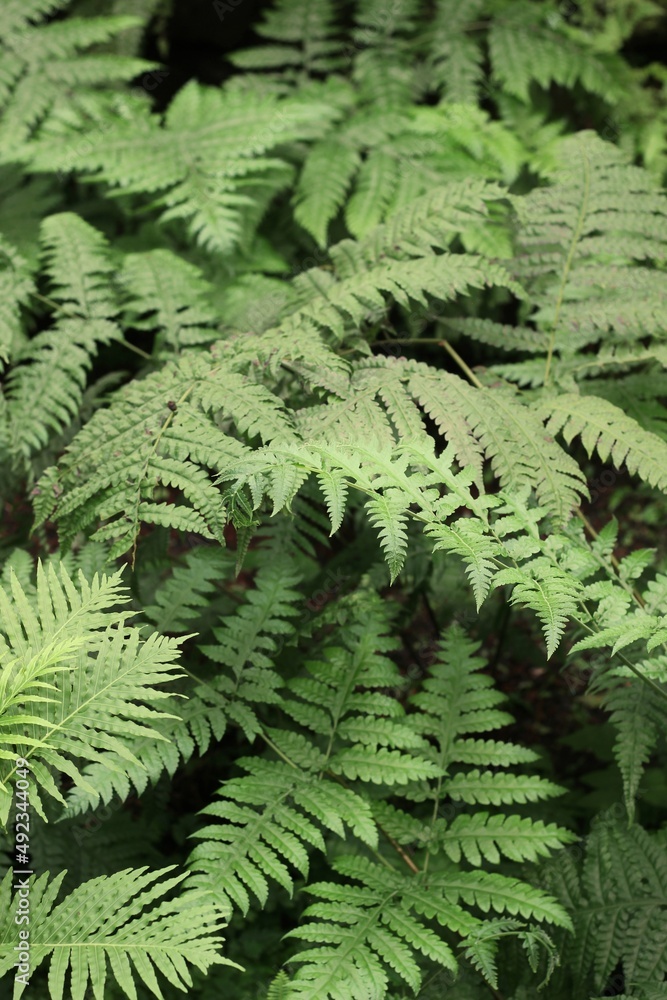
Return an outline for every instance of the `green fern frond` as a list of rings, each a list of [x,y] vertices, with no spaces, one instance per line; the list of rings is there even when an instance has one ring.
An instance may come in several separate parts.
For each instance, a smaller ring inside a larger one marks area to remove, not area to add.
[[[159,249],[146,252],[126,255],[118,279],[127,297],[125,307],[130,325],[137,329],[155,331],[154,353],[159,353],[165,346],[177,351],[183,348],[206,343],[216,339],[217,315],[210,302],[212,288],[197,268],[168,250]]]
[[[99,84],[112,84],[118,81],[129,81],[143,72],[157,68],[157,64],[129,56],[102,53],[82,55],[82,50],[107,41],[124,31],[138,26],[142,21],[132,16],[68,18],[44,24],[32,23],[65,5],[65,1],[39,4],[8,4],[7,20],[3,22],[3,38],[0,53],[0,108],[3,114],[0,134],[6,162],[23,153],[22,144],[39,127],[48,128],[49,120],[73,102],[75,108],[85,105],[85,100]]]
[[[290,560],[278,558],[260,570],[255,579],[255,588],[245,591],[246,600],[235,609],[235,613],[221,619],[220,626],[213,629],[216,643],[200,646],[201,652],[212,662],[227,669],[219,673],[212,685],[225,698],[227,714],[243,729],[247,738],[252,739],[260,730],[256,706],[280,703],[279,690],[284,683],[274,667],[274,660],[285,642],[294,632],[293,620],[298,614],[298,603],[304,599],[295,586],[301,579]]]
[[[485,812],[477,812],[471,815],[463,814],[456,817],[451,824],[438,838],[438,842],[451,860],[457,863],[464,857],[472,866],[479,867],[486,862],[498,865],[502,855],[516,861],[536,861],[541,856],[549,855],[552,850],[558,850],[564,842],[575,840],[574,835],[556,826],[518,816],[491,815]]]
[[[265,13],[262,22],[255,27],[255,32],[272,43],[251,48],[236,50],[230,58],[234,65],[245,70],[274,70],[285,68],[282,78],[289,81],[292,76],[298,81],[301,74],[329,73],[341,66],[341,44],[337,37],[335,21],[336,6],[329,0],[278,0],[271,9]]]
[[[357,150],[345,144],[338,139],[326,138],[312,148],[300,176],[296,197],[294,214],[295,220],[312,235],[320,246],[326,246],[328,223],[334,218],[344,202],[348,187],[359,166],[360,156]]]
[[[192,623],[200,610],[208,605],[217,585],[222,583],[231,571],[231,559],[227,553],[219,549],[200,546],[187,554],[183,564],[174,566],[171,575],[156,588],[152,603],[143,606],[143,613],[160,633],[186,634],[191,629]]]
[[[342,857],[333,862],[334,871],[361,883],[363,891],[355,884],[323,883],[310,884],[308,891],[323,901],[310,905],[304,916],[316,918],[288,934],[316,945],[291,957],[301,967],[292,980],[293,995],[303,998],[385,997],[389,981],[387,969],[391,970],[417,991],[421,983],[421,971],[415,959],[415,952],[452,971],[457,971],[457,960],[448,944],[423,921],[424,916],[451,928],[465,940],[474,935],[480,924],[460,903],[477,905],[484,911],[493,910],[550,921],[565,927],[571,925],[566,912],[546,894],[505,877],[486,873],[457,874],[448,871],[430,876],[428,881],[390,870],[360,857]]]
[[[547,647],[547,658],[551,657],[563,635],[568,620],[576,617],[579,609],[577,602],[581,594],[581,586],[577,580],[549,565],[548,560],[539,557],[520,569],[509,569],[501,570],[494,579],[494,586],[513,584],[511,603],[520,602],[535,611],[542,625]]]
[[[189,863],[196,883],[215,893],[219,906],[229,909],[230,903],[246,913],[250,904],[249,891],[264,905],[267,900],[270,881],[275,881],[291,894],[294,886],[293,868],[305,878],[309,869],[309,853],[314,849],[325,851],[322,827],[344,838],[346,826],[373,846],[378,840],[368,804],[351,790],[320,779],[319,769],[326,759],[311,747],[309,755],[310,768],[302,768],[280,762],[244,758],[237,761],[248,773],[243,777],[226,782],[219,793],[220,799],[205,808],[203,813],[223,821],[198,830],[196,837],[205,841],[193,849]]]
[[[433,85],[449,102],[476,105],[483,74],[483,54],[478,39],[467,27],[479,20],[485,6],[484,0],[437,0],[434,18],[428,32],[429,64],[430,78]]]
[[[619,64],[614,60],[587,50],[583,44],[578,44],[565,32],[551,26],[547,19],[548,6],[514,1],[504,4],[498,16],[493,19],[489,31],[488,42],[494,75],[507,92],[527,102],[529,98],[529,84],[534,81],[546,89],[552,81],[570,88],[578,81],[588,90],[610,101],[623,95],[617,76]]]
[[[81,574],[76,587],[63,567],[45,569],[39,564],[35,596],[26,593],[11,573],[11,592],[0,588],[0,655],[3,661],[0,714],[4,745],[15,750],[2,750],[1,817],[5,824],[12,794],[7,784],[16,770],[16,755],[28,761],[36,786],[30,800],[43,816],[39,790],[61,802],[65,801],[55,780],[62,771],[76,784],[95,796],[97,791],[87,782],[77,761],[101,761],[120,770],[124,761],[140,764],[124,741],[135,736],[158,736],[151,723],[167,717],[157,707],[169,694],[158,686],[177,677],[181,670],[175,664],[178,654],[177,641],[154,635],[142,642],[139,631],[124,624],[131,612],[114,610],[123,595],[119,574],[94,578],[90,585]]]
[[[76,141],[42,139],[28,147],[32,168],[41,171],[84,171],[114,188],[122,187],[124,193],[152,195],[162,211],[161,221],[182,220],[191,239],[215,253],[226,254],[248,237],[258,224],[269,200],[284,187],[291,175],[290,165],[270,152],[283,143],[319,137],[332,117],[332,108],[322,103],[277,98],[274,94],[248,95],[229,87],[220,91],[190,82],[173,98],[163,124],[146,111],[133,120],[116,122],[90,136],[86,147],[75,155]]]
[[[55,328],[39,333],[14,353],[13,366],[7,378],[10,447],[15,454],[27,457],[46,445],[52,435],[60,432],[75,419],[80,409],[89,369],[100,346],[123,338],[115,320],[118,310],[111,278],[114,268],[108,244],[101,234],[73,213],[50,215],[42,225],[45,271],[50,283],[50,298],[57,308]],[[27,285],[19,285],[18,290],[30,291]]]
[[[659,303],[665,287],[665,274],[650,267],[650,260],[664,256],[665,236],[658,220],[667,216],[667,203],[647,172],[630,165],[626,155],[588,131],[564,138],[558,145],[558,166],[552,173],[552,186],[534,190],[522,198],[512,198],[520,228],[516,274],[529,287],[539,310],[532,318],[550,333],[552,349],[566,354],[604,338],[606,344],[623,346],[660,331]]]
[[[646,431],[621,409],[608,401],[592,395],[581,396],[570,393],[561,393],[555,397],[542,400],[539,408],[546,421],[546,427],[552,434],[561,433],[569,445],[575,436],[579,436],[589,456],[596,451],[603,462],[611,462],[619,470],[624,464],[630,473],[637,475],[650,485],[663,490],[667,490],[667,443],[650,431]]]
[[[193,982],[189,966],[205,971],[216,964],[240,968],[220,955],[220,916],[209,897],[183,887],[184,874],[167,876],[175,870],[172,866],[155,872],[142,868],[122,871],[83,883],[57,904],[57,899],[64,872],[49,881],[49,872],[30,880],[31,921],[29,970],[23,976],[16,974],[13,997],[17,1000],[22,996],[34,970],[49,958],[49,989],[51,1000],[61,1000],[65,995],[83,996],[90,985],[97,999],[105,996],[108,972],[128,997],[136,997],[136,983],[142,983],[158,998],[163,996],[154,970],[159,970],[172,985],[187,993]],[[21,946],[18,927],[14,920],[18,897],[12,898],[12,875],[9,871],[0,888],[1,916],[0,976],[15,966]],[[174,899],[173,892],[180,884],[182,893]]]
[[[662,984],[667,967],[663,932],[667,894],[667,866],[665,862],[664,839],[658,834],[647,832],[638,825],[612,819],[602,814],[587,841],[583,864],[578,871],[570,859],[559,872],[555,869],[553,882],[560,896],[569,898],[576,933],[568,940],[562,958],[563,964],[573,979],[578,995],[590,995],[591,990],[603,992],[609,975],[621,964],[626,983],[646,982],[648,986]]]
[[[0,363],[5,363],[19,346],[23,339],[21,319],[21,310],[29,303],[34,287],[27,261],[19,253],[14,246],[3,238],[0,244]]]

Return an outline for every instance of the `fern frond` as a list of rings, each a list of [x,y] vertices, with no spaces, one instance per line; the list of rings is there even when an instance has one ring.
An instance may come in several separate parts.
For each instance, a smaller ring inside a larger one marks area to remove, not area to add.
[[[596,451],[603,462],[611,461],[619,470],[624,464],[630,473],[637,475],[650,485],[663,490],[667,490],[667,443],[655,434],[644,430],[634,419],[612,403],[593,395],[580,396],[572,393],[560,393],[556,397],[544,399],[538,407],[546,420],[546,427],[552,434],[561,433],[569,445],[575,436],[579,436],[589,456]]]
[[[192,986],[191,965],[203,971],[214,965],[238,966],[220,955],[220,915],[208,897],[181,885],[187,874],[172,874],[172,866],[161,870],[130,869],[85,882],[58,903],[57,899],[64,872],[49,881],[49,872],[30,880],[31,919],[29,970],[24,979],[16,978],[14,996],[18,1000],[35,969],[49,958],[49,988],[51,1000],[62,1000],[64,995],[82,996],[90,986],[97,998],[104,996],[108,972],[129,998],[136,995],[136,983],[141,982],[157,997],[162,996],[155,969],[159,970],[172,985],[186,993]],[[19,929],[14,920],[18,898],[11,899],[12,875],[9,871],[0,888],[1,916],[0,976],[14,967],[19,944]],[[180,884],[182,893],[174,899],[173,892]]]
[[[115,320],[118,310],[111,278],[114,268],[108,245],[102,234],[73,213],[50,215],[42,224],[42,243],[44,248],[45,270],[50,282],[50,296],[58,308],[55,328],[38,333],[14,354],[13,365],[7,380],[11,442],[13,453],[26,457],[46,445],[51,435],[58,433],[75,419],[80,409],[89,370],[99,347],[123,338]]]
[[[457,970],[456,959],[449,945],[423,921],[424,916],[451,928],[465,939],[473,937],[480,924],[460,903],[475,904],[485,911],[491,910],[546,920],[566,927],[571,924],[565,911],[546,894],[505,877],[486,873],[458,875],[448,871],[431,876],[427,883],[410,875],[396,872],[359,857],[342,857],[333,862],[334,870],[360,883],[363,891],[356,884],[318,883],[309,885],[309,892],[324,901],[310,905],[304,916],[318,918],[288,934],[316,945],[294,955],[292,961],[302,966],[291,981],[294,995],[301,998],[385,997],[388,984],[387,967],[417,991],[421,982],[421,973],[413,953],[420,952],[428,959],[453,971]]]
[[[6,363],[23,340],[21,324],[21,311],[28,303],[34,288],[27,261],[19,254],[15,247],[3,238],[0,244],[0,363]]]
[[[225,697],[227,713],[241,726],[249,740],[261,730],[254,707],[281,701],[278,692],[283,682],[274,667],[274,661],[287,638],[294,633],[293,619],[299,614],[297,604],[304,598],[294,587],[301,580],[290,560],[278,558],[260,570],[255,579],[255,588],[246,590],[246,601],[237,607],[234,614],[222,618],[220,626],[213,629],[216,644],[202,645],[201,650],[209,660],[226,668],[213,682],[213,687]]]
[[[272,44],[237,50],[231,57],[232,64],[247,70],[275,70],[284,67],[288,69],[282,76],[289,81],[291,76],[298,80],[301,74],[329,73],[341,66],[341,44],[337,37],[335,21],[336,8],[332,0],[277,0],[273,7],[265,13],[262,22],[255,27],[255,31]],[[294,74],[289,72],[293,66]]]
[[[286,161],[270,154],[273,148],[288,142],[319,137],[332,117],[332,108],[322,103],[277,98],[274,94],[248,95],[229,87],[220,91],[190,82],[171,102],[163,125],[146,111],[132,120],[118,123],[89,137],[86,149],[74,155],[75,143],[44,139],[30,144],[29,153],[33,169],[44,171],[85,171],[114,188],[122,187],[124,193],[152,195],[162,211],[162,221],[182,220],[191,239],[214,252],[226,255],[247,236],[246,223],[256,228],[269,200],[285,185],[292,172]]]
[[[494,585],[514,584],[514,588],[510,599],[512,603],[520,602],[535,611],[542,625],[546,642],[548,658],[553,654],[564,632],[568,620],[576,617],[578,610],[577,601],[581,593],[581,584],[570,575],[559,571],[550,565],[547,559],[539,557],[520,569],[507,569],[499,571],[494,580]]]
[[[450,102],[475,105],[483,75],[483,54],[478,41],[473,33],[466,30],[468,25],[477,21],[484,8],[484,0],[437,0],[433,22],[430,27],[428,41],[430,78],[434,87]]]
[[[610,974],[621,964],[626,983],[645,982],[649,985],[662,984],[667,967],[663,932],[667,894],[667,866],[665,862],[664,840],[659,834],[649,833],[637,825],[613,819],[602,814],[587,841],[583,864],[578,872],[570,860],[560,871],[554,871],[554,883],[560,895],[569,897],[576,933],[567,941],[562,962],[571,974],[578,991],[603,991]]]
[[[446,830],[440,834],[437,841],[451,860],[457,863],[464,857],[472,865],[479,867],[485,863],[498,864],[502,855],[516,861],[536,861],[541,856],[549,855],[552,850],[558,850],[564,842],[575,840],[575,835],[554,825],[517,816],[491,815],[485,812],[477,812],[471,815],[465,814],[458,815]]]
[[[552,173],[552,186],[535,190],[513,202],[520,226],[516,273],[530,288],[539,310],[532,318],[550,332],[553,350],[566,354],[604,338],[606,344],[625,346],[645,336],[660,333],[659,304],[665,288],[665,274],[650,267],[650,259],[664,256],[665,236],[658,220],[667,216],[667,203],[647,172],[629,164],[626,155],[590,132],[581,132],[560,141],[558,166]]]
[[[130,612],[113,610],[123,596],[119,574],[94,579],[90,585],[81,574],[76,588],[63,567],[45,569],[39,564],[35,596],[28,595],[10,573],[11,593],[0,588],[0,655],[3,659],[0,716],[4,745],[15,749],[0,752],[2,775],[2,820],[4,824],[12,797],[7,783],[16,770],[16,755],[27,760],[39,790],[64,804],[64,799],[53,776],[64,771],[74,783],[95,795],[76,761],[99,761],[122,768],[122,761],[139,763],[123,741],[132,736],[158,736],[151,723],[166,716],[157,707],[169,694],[158,686],[179,675],[177,641],[153,635],[143,642],[137,629],[125,625]],[[44,815],[37,788],[32,803]]]
[[[326,246],[328,224],[334,218],[344,202],[347,190],[360,164],[360,156],[357,150],[344,144],[338,139],[326,138],[312,148],[300,176],[295,199],[294,217],[315,239],[320,246]]]
[[[142,72],[156,68],[157,64],[129,56],[106,54],[82,54],[82,50],[107,41],[128,29],[138,26],[142,21],[132,16],[69,18],[45,24],[32,23],[65,3],[25,4],[23,10],[17,11],[18,4],[10,4],[7,23],[3,22],[3,37],[0,57],[2,126],[0,136],[6,160],[12,160],[34,130],[67,105],[80,106],[96,85],[131,80]]]
[[[146,252],[126,255],[118,279],[127,297],[125,306],[131,326],[137,329],[155,331],[154,353],[158,353],[166,346],[176,351],[193,345],[204,344],[216,339],[217,315],[210,302],[211,287],[197,268],[168,250],[160,249]]]
[[[216,589],[216,585],[222,583],[231,570],[231,559],[227,553],[219,549],[200,546],[187,554],[183,564],[174,566],[172,574],[156,588],[152,603],[144,606],[143,613],[154,625],[156,630],[161,633],[187,634],[199,610],[207,606]]]
[[[546,89],[552,81],[571,88],[578,81],[588,90],[610,101],[621,96],[622,92],[615,74],[619,68],[614,60],[586,50],[584,46],[575,42],[563,31],[549,25],[547,19],[548,7],[515,1],[506,3],[499,15],[493,19],[489,32],[488,41],[494,76],[501,82],[505,90],[523,101],[529,101],[529,84],[533,81]]]
[[[273,761],[243,758],[236,762],[248,772],[244,777],[227,781],[219,793],[220,799],[205,808],[202,813],[222,821],[199,830],[195,836],[205,841],[193,849],[189,863],[196,883],[214,892],[220,906],[228,909],[231,903],[246,913],[250,904],[249,891],[264,905],[268,897],[269,881],[276,881],[291,894],[295,879],[291,869],[295,869],[305,878],[309,868],[309,853],[314,848],[325,851],[321,826],[344,838],[346,825],[372,845],[378,841],[368,804],[351,790],[321,779],[318,772],[325,759],[310,747],[308,769]]]

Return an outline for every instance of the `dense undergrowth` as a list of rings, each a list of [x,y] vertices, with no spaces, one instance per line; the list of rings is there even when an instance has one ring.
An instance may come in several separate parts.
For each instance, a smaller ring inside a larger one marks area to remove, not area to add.
[[[667,27],[664,6],[645,0],[612,4],[506,0],[280,0],[265,10],[215,86],[192,79],[170,93],[169,7],[153,0],[6,0],[0,12],[0,455],[4,512],[0,544],[0,813],[5,879],[0,890],[0,978],[7,995],[38,1000],[167,997],[315,1000],[500,1000],[667,996],[667,850],[665,756],[667,712],[666,432],[667,70],[641,47]],[[244,14],[232,1],[210,5],[222,24]]]

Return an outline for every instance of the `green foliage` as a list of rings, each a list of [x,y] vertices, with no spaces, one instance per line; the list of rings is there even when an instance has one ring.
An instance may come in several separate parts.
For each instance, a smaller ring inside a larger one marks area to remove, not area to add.
[[[238,996],[240,1000],[386,1000],[621,996],[642,1000],[665,995],[667,575],[661,526],[667,513],[665,109],[665,69],[639,56],[644,40],[664,30],[663,7],[652,2],[366,1],[275,0],[254,27],[254,45],[229,53],[222,84],[181,79],[176,13],[154,0],[7,0],[0,46],[0,486],[0,844],[4,866],[29,870],[29,970],[16,975],[23,890],[8,875],[0,887],[2,991],[43,1000]],[[178,79],[151,98],[152,84],[173,72]]]
[[[141,980],[156,997],[161,996],[156,969],[184,993],[193,984],[188,964],[204,971],[216,964],[231,964],[216,952],[219,916],[204,896],[190,890],[174,901],[169,894],[187,877],[183,874],[164,878],[172,869],[151,872],[141,869],[116,872],[113,876],[90,880],[56,903],[64,873],[49,882],[48,872],[37,879],[29,879],[32,917],[37,926],[30,939],[31,968],[35,968],[50,956],[49,993],[58,1000],[67,995],[84,997],[89,983],[96,997],[104,997],[108,971],[128,996],[136,996],[136,980]],[[15,966],[19,935],[18,928],[12,919],[11,873],[7,873],[0,888],[3,918],[0,974]],[[17,980],[13,996],[17,999],[24,993],[24,985]]]

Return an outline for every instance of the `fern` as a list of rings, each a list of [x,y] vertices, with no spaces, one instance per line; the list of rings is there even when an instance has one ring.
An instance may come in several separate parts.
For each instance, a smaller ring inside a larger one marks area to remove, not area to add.
[[[217,315],[210,302],[211,288],[198,269],[173,253],[165,250],[154,250],[143,253],[129,254],[125,258],[119,280],[126,297],[125,308],[127,320],[135,329],[155,331],[153,350],[157,355],[167,347],[177,352],[184,348],[207,343],[216,339],[215,327]]]
[[[282,100],[271,93],[248,95],[231,87],[218,91],[190,83],[175,98],[162,125],[144,109],[128,121],[113,120],[89,138],[86,148],[77,152],[76,136],[68,141],[45,138],[30,144],[28,153],[32,169],[43,171],[82,171],[126,193],[150,195],[161,209],[161,222],[183,221],[189,239],[216,253],[227,254],[242,242],[246,247],[270,200],[289,182],[292,167],[283,159],[269,154],[278,145],[319,135],[332,113],[324,103]]]
[[[614,73],[618,64],[611,58],[582,52],[581,37],[574,40],[568,32],[555,30],[547,21],[548,6],[521,3],[503,3],[501,13],[493,22],[489,31],[489,48],[494,74],[508,92],[527,102],[529,98],[529,85],[533,80],[545,88],[553,81],[570,88],[579,80],[587,89],[611,101],[620,97],[621,89]]]
[[[663,490],[667,489],[667,444],[656,435],[639,427],[634,419],[608,401],[593,396],[578,396],[563,392],[555,400],[545,400],[542,406],[542,413],[548,416],[547,429],[553,433],[561,432],[568,443],[577,435],[581,436],[582,442],[589,455],[595,450],[604,462],[611,460],[616,469],[626,464],[629,472],[637,475],[646,482]]]
[[[0,46],[0,377],[3,531],[0,540],[0,851],[30,875],[30,963],[15,968],[24,887],[2,883],[1,985],[39,999],[156,995],[385,1000],[502,997],[622,995],[647,1000],[665,993],[663,791],[667,586],[657,529],[665,515],[665,300],[664,71],[641,46],[662,32],[660,5],[442,0],[357,0],[344,8],[316,0],[277,0],[263,11],[246,50],[225,52],[226,69],[200,60],[189,83],[180,11],[153,0],[114,0],[100,17],[97,0],[7,0]],[[513,742],[502,688],[526,703],[517,723],[532,749]],[[548,743],[588,713],[594,723],[549,758]],[[235,33],[245,19],[233,3],[208,6]],[[151,79],[154,52],[176,76],[153,94]],[[220,919],[229,919],[229,960],[220,958]],[[566,695],[566,655],[578,685]]]
[[[429,68],[432,82],[450,101],[475,105],[483,75],[482,64],[482,51],[474,32],[466,29],[483,14],[484,0],[467,0],[463,3],[455,3],[450,0],[438,0],[432,29],[429,40]]]
[[[185,874],[167,876],[172,867],[160,871],[128,870],[85,882],[58,903],[57,899],[64,872],[49,881],[49,872],[30,880],[31,915],[35,925],[30,934],[29,950],[30,958],[18,967],[13,996],[18,1000],[39,964],[50,958],[49,991],[53,1000],[61,1000],[66,995],[83,995],[89,984],[96,997],[104,997],[108,971],[127,996],[136,996],[136,981],[142,982],[157,997],[162,996],[155,970],[159,970],[172,985],[185,992],[193,984],[188,965],[204,970],[219,964],[234,965],[219,955],[219,914],[207,899],[194,892],[184,892],[175,899],[170,897],[176,887],[184,882]],[[19,940],[19,928],[13,919],[18,897],[12,898],[12,872],[5,876],[0,889],[3,918],[0,975],[17,965],[16,953],[24,946]],[[64,990],[69,979],[68,994]]]
[[[281,76],[281,82],[300,79],[301,75],[331,72],[341,65],[341,47],[335,37],[334,15],[336,7],[328,0],[280,0],[264,16],[263,20],[255,29],[259,35],[272,43],[253,48],[237,50],[232,57],[234,65],[247,70],[287,69]]]
[[[2,616],[0,654],[3,659],[1,721],[4,745],[15,751],[3,750],[0,817],[5,826],[12,797],[8,784],[16,769],[15,756],[26,760],[37,785],[31,803],[44,816],[40,793],[65,803],[56,780],[59,772],[66,774],[74,784],[97,796],[95,788],[87,783],[79,762],[102,761],[120,771],[125,761],[141,766],[124,742],[131,736],[158,736],[151,723],[165,717],[158,707],[168,694],[158,686],[179,675],[177,642],[155,635],[141,642],[139,631],[125,624],[130,612],[113,610],[123,595],[118,574],[94,578],[90,585],[81,575],[77,589],[62,566],[59,572],[39,567],[35,595],[27,594],[10,572],[10,590],[0,589]]]
[[[213,662],[226,668],[227,676],[218,676],[214,687],[232,703],[228,707],[228,713],[243,729],[249,738],[259,730],[258,721],[253,706],[279,702],[277,691],[283,683],[273,667],[273,660],[279,649],[279,644],[295,630],[291,620],[298,614],[295,605],[300,596],[294,588],[300,579],[288,562],[279,559],[256,575],[256,588],[247,592],[247,602],[239,606],[233,615],[223,618],[219,628],[214,628],[215,644],[201,647],[204,654]]]
[[[509,764],[534,759],[527,750],[469,736],[504,724],[509,716],[495,708],[502,697],[491,688],[491,680],[478,672],[484,661],[471,657],[472,646],[453,630],[422,694],[411,699],[418,712],[403,717],[396,702],[381,692],[396,682],[396,668],[384,654],[394,645],[381,634],[387,617],[376,600],[358,599],[347,648],[325,648],[323,660],[306,663],[307,670],[288,684],[292,694],[281,701],[282,708],[306,733],[270,728],[268,743],[283,759],[241,760],[247,775],[224,783],[218,801],[203,811],[219,821],[197,832],[202,842],[190,856],[198,883],[222,895],[219,904],[249,909],[249,890],[266,906],[271,878],[292,893],[295,881],[291,868],[308,878],[312,850],[327,851],[326,830],[343,837],[345,823],[366,844],[413,843],[428,851],[422,872],[412,860],[409,875],[354,857],[332,861],[332,871],[362,884],[317,883],[308,890],[327,902],[309,907],[303,916],[318,916],[325,921],[307,923],[292,934],[318,946],[291,959],[304,966],[291,981],[296,996],[328,997],[374,995],[385,997],[388,985],[385,963],[416,990],[422,976],[415,952],[455,970],[457,961],[450,947],[423,919],[435,917],[439,924],[467,938],[481,923],[461,906],[466,903],[567,926],[567,916],[544,895],[515,880],[496,874],[467,872],[455,866],[464,858],[478,866],[484,858],[499,862],[499,851],[518,860],[543,856],[569,838],[564,830],[514,816],[490,815],[487,811],[459,817],[451,826],[437,817],[440,797],[487,803],[490,788],[493,801],[512,803],[545,797],[559,790],[540,778],[488,774],[484,780],[475,770],[449,774],[452,765],[504,760]],[[368,797],[368,790],[378,783],[401,786],[401,795],[419,804],[434,799],[431,821]],[[470,799],[463,790],[466,774],[475,793]],[[429,857],[436,867],[427,875]]]
[[[86,107],[87,101],[97,93],[94,88],[99,85],[131,80],[141,73],[155,68],[156,64],[136,57],[101,53],[82,55],[82,51],[106,41],[142,23],[136,18],[129,16],[80,18],[72,17],[40,25],[33,22],[68,5],[67,0],[17,2],[11,1],[4,10],[2,49],[0,53],[0,106],[3,118],[0,134],[6,162],[22,152],[23,143],[37,129],[45,133],[66,109],[78,111]]]
[[[96,230],[70,212],[50,216],[42,225],[42,237],[51,303],[57,310],[55,328],[40,333],[12,353],[13,366],[8,376],[6,389],[9,421],[8,435],[10,452],[25,458],[46,445],[54,433],[60,432],[75,419],[81,406],[88,373],[99,347],[122,339],[122,333],[115,320],[119,310],[110,280],[114,268],[106,242]]]
[[[569,896],[575,923],[575,934],[568,944],[563,957],[573,996],[588,996],[590,989],[602,992],[610,975],[621,962],[626,984],[660,988],[665,975],[664,912],[666,898],[664,837],[650,834],[637,825],[628,826],[603,816],[599,820],[589,838],[582,866],[576,866],[569,858],[560,873],[554,872],[553,883],[562,897]]]

